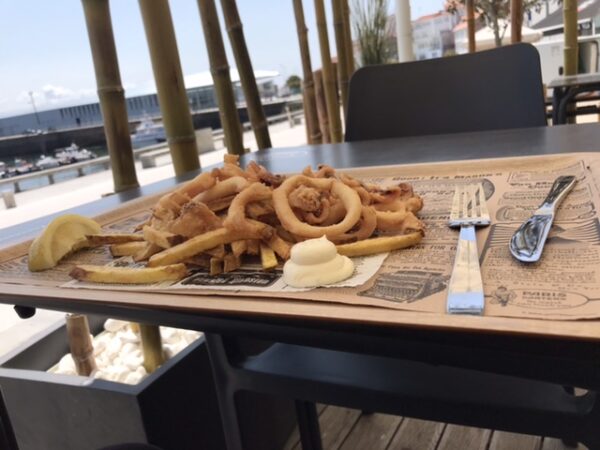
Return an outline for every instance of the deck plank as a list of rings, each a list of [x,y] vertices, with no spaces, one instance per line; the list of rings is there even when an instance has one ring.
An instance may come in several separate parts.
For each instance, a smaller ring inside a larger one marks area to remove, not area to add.
[[[341,450],[355,450],[359,449],[380,450],[385,450],[388,446],[402,420],[400,416],[395,416],[384,414],[375,413],[366,415],[362,414],[342,445]]]
[[[438,450],[486,450],[492,433],[491,430],[453,425],[448,424],[446,427],[438,446]]]
[[[582,444],[578,444],[578,447],[567,447],[560,439],[544,437],[542,445],[541,450],[584,450],[588,449]]]
[[[433,422],[410,418],[405,418],[400,425],[387,450],[435,450],[446,425],[443,423]]]
[[[489,450],[512,450],[516,449],[523,450],[540,450],[542,443],[542,438],[538,436],[512,433],[500,431],[494,431],[491,440]]]
[[[350,433],[354,426],[361,416],[361,412],[357,410],[328,405],[320,416],[321,436],[324,450],[335,450],[339,449],[346,438]]]

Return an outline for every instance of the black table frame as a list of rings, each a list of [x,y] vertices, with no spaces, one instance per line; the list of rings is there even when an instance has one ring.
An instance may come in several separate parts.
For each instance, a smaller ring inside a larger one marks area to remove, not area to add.
[[[584,441],[591,448],[600,448],[600,436],[590,432],[600,416],[595,400],[596,391],[600,391],[600,342],[486,333],[473,333],[411,327],[390,326],[386,327],[325,320],[306,320],[230,314],[196,314],[170,309],[154,310],[136,307],[77,302],[40,297],[20,296],[7,296],[0,293],[0,302],[32,307],[87,313],[95,313],[122,319],[198,330],[206,332],[216,373],[230,362],[222,360],[223,337],[257,338],[275,342],[421,362],[475,370],[589,389],[588,406],[575,417],[566,419],[560,430],[544,428],[544,418],[548,417],[553,427],[560,426],[553,416],[540,414],[530,428],[502,422],[501,428],[524,432],[547,429],[548,435]],[[432,161],[446,159],[468,159],[476,156],[487,157],[516,155],[520,152],[532,154],[566,153],[570,151],[600,151],[600,127],[596,125],[571,126],[392,140],[265,151],[248,156],[243,159],[256,159],[272,170],[284,171],[301,169],[296,165],[323,162],[339,167]],[[76,209],[85,214],[97,214],[128,199],[155,192],[192,176],[166,181],[147,188],[127,193]],[[50,216],[9,230],[0,240],[0,246],[35,235]],[[216,386],[223,394],[228,387],[226,382]],[[228,443],[233,448],[239,446],[235,438]],[[473,423],[458,417],[457,423]],[[224,410],[224,417],[233,412]],[[436,418],[433,411],[429,418]]]

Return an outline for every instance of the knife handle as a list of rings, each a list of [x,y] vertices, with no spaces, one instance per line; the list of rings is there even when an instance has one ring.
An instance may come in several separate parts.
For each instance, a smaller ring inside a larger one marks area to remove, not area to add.
[[[549,209],[553,211],[564,199],[574,186],[576,182],[576,176],[559,176],[555,181],[548,195],[540,207],[540,209]]]

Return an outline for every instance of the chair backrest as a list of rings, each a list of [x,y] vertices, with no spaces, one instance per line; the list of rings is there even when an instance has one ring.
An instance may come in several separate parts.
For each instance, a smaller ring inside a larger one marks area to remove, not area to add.
[[[547,125],[545,111],[539,53],[531,44],[517,44],[492,50],[462,55],[415,62],[363,67],[356,71],[350,81],[346,136],[346,141],[478,131],[543,126]]]
[[[2,391],[0,389],[0,449],[5,450],[18,450],[18,447],[15,435],[9,418],[7,409],[2,395]]]

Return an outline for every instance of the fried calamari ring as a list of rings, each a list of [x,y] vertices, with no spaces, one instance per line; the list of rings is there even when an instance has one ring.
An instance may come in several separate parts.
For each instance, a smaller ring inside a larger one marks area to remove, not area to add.
[[[405,209],[397,211],[376,211],[377,223],[377,229],[383,231],[395,231],[403,233],[409,230],[420,231],[424,231],[424,224],[410,211]]]
[[[157,210],[164,209],[179,211],[180,207],[202,192],[203,192],[215,185],[216,180],[212,173],[208,172],[204,172],[199,175],[173,192],[162,196],[159,200],[156,207]]]
[[[370,237],[376,229],[377,225],[377,217],[376,212],[371,206],[362,206],[361,218],[358,223],[359,227],[356,231],[351,231],[332,238],[332,242],[338,244],[353,241],[359,241]]]
[[[298,175],[287,179],[281,186],[273,191],[273,202],[277,216],[285,229],[292,233],[303,237],[314,238],[323,236],[332,237],[346,232],[356,225],[361,215],[361,201],[359,196],[352,188],[333,178],[312,178],[302,175]],[[338,197],[346,210],[345,216],[341,222],[328,226],[314,226],[300,221],[294,213],[288,201],[288,196],[300,184],[331,192]]]
[[[214,200],[223,198],[240,192],[250,184],[244,177],[239,176],[235,176],[219,182],[209,189],[199,194],[191,200],[197,202],[209,203]]]
[[[259,182],[256,182],[251,184],[234,198],[229,208],[227,216],[223,223],[224,227],[231,231],[246,232],[252,236],[259,236],[263,239],[269,239],[272,235],[274,231],[272,227],[264,223],[249,219],[246,214],[246,205],[252,202],[267,200],[271,199],[272,194],[272,190]]]

